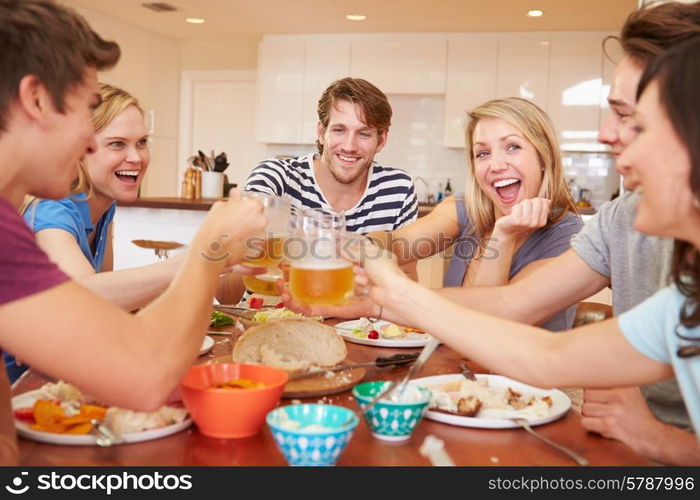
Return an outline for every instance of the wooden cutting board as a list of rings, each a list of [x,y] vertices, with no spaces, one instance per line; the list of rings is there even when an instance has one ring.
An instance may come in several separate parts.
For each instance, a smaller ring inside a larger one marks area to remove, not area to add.
[[[350,389],[360,382],[366,374],[366,368],[361,367],[345,370],[328,377],[324,375],[288,382],[285,387],[282,398],[306,398],[317,397],[339,393]],[[208,361],[209,363],[232,362],[231,355],[217,356]],[[352,365],[357,363],[350,360],[345,360],[340,365]]]
[[[293,380],[287,383],[283,394],[283,398],[305,398],[321,396],[339,393],[350,389],[361,381],[367,373],[365,367],[360,367],[336,372],[331,376],[320,375],[315,377],[297,380]],[[356,363],[346,359],[341,365],[351,365]]]

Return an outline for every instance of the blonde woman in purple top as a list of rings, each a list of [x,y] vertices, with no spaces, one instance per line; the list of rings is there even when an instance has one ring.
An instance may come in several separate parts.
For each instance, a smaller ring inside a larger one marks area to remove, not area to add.
[[[465,195],[446,198],[428,215],[393,232],[369,233],[371,237],[393,252],[402,266],[451,248],[453,254],[443,285],[449,287],[462,287],[504,284],[568,249],[571,236],[580,230],[582,223],[565,181],[555,130],[547,114],[533,103],[521,98],[511,97],[489,101],[470,112],[466,136],[470,172]],[[340,308],[312,308],[309,313],[340,317],[379,316],[379,307],[367,299],[358,299],[351,304]],[[574,308],[569,308],[549,319],[542,325],[552,330],[569,329],[573,321]],[[292,302],[286,293],[283,297],[288,305],[301,310],[306,309]]]

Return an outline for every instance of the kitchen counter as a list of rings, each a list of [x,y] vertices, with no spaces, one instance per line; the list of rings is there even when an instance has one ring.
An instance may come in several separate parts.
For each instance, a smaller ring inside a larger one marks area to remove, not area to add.
[[[153,197],[151,198],[140,198],[133,202],[118,202],[117,207],[132,207],[162,209],[194,210],[203,211],[208,211],[216,199],[188,199],[176,197]],[[435,204],[419,203],[418,210],[418,218],[427,215],[434,208]]]
[[[204,198],[200,199],[188,199],[176,197],[154,197],[150,198],[140,198],[133,202],[118,202],[116,206],[123,207],[135,207],[161,209],[198,210],[207,212],[216,200]]]

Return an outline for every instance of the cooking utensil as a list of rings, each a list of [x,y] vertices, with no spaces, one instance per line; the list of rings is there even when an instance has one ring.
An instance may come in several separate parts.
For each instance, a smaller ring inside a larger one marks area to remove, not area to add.
[[[420,353],[411,353],[409,354],[397,354],[390,357],[379,357],[373,362],[346,365],[308,372],[304,373],[294,374],[290,376],[290,381],[304,379],[314,377],[320,375],[324,375],[329,372],[336,372],[363,367],[373,367],[404,366],[413,363],[418,357]]]
[[[368,410],[372,408],[379,400],[388,396],[397,389],[399,389],[399,399],[405,389],[407,383],[420,369],[430,356],[440,344],[439,340],[435,338],[431,338],[409,370],[397,385],[395,381],[390,384],[388,388],[378,394],[362,411],[366,414]]]
[[[588,465],[589,461],[584,457],[572,450],[545,437],[532,429],[526,419],[518,418],[512,418],[513,421],[523,427],[527,432],[541,440],[547,444],[568,456],[572,459],[579,465],[583,466]]]
[[[209,158],[200,150],[198,150],[198,153],[202,164],[202,168],[203,168],[208,171],[211,171],[212,169]]]
[[[223,152],[214,158],[214,171],[219,172],[224,172],[229,165],[229,164],[227,160],[226,154],[227,153]]]

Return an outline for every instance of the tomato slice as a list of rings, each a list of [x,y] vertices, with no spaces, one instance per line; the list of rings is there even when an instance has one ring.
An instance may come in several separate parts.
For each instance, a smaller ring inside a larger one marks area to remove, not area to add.
[[[260,297],[253,297],[248,300],[248,306],[252,309],[258,309],[262,307],[263,305],[264,299]]]
[[[33,407],[24,407],[18,408],[13,410],[14,417],[18,420],[26,421],[30,422],[34,422]]]

